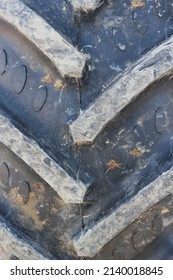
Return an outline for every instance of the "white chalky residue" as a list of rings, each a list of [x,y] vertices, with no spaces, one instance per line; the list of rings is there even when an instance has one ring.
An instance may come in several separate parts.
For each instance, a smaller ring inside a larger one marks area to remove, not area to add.
[[[86,13],[93,11],[94,11],[104,3],[104,0],[71,0],[71,2],[73,6],[75,11],[82,11]]]

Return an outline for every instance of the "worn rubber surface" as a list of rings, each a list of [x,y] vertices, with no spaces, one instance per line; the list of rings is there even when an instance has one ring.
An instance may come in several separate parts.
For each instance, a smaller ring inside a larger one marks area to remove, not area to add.
[[[0,258],[15,259],[125,259],[142,258],[172,258],[169,253],[157,254],[157,242],[164,244],[165,236],[171,235],[173,205],[172,201],[173,161],[173,115],[172,111],[173,99],[172,93],[173,79],[173,6],[171,0],[128,0],[124,1],[56,0],[22,0],[1,0],[0,5],[0,183]],[[5,248],[2,241],[4,237],[7,241]]]

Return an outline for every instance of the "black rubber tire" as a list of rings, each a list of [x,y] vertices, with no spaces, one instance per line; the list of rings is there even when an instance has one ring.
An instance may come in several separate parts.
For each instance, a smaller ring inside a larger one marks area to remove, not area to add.
[[[173,205],[172,201],[173,131],[172,93],[173,31],[173,8],[171,0],[148,0],[84,1],[82,6],[80,0],[21,0],[10,1],[3,0],[0,7],[0,134],[0,259],[96,259],[173,258],[170,253],[157,254],[154,242],[164,244],[166,232],[172,233],[172,219]],[[7,243],[1,240],[1,236],[6,236]],[[8,16],[11,4],[11,22]],[[41,33],[37,21],[41,24]]]

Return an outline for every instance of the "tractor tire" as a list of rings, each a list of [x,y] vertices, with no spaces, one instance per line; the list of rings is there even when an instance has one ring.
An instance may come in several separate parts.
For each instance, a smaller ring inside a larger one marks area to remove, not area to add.
[[[170,248],[173,225],[173,93],[173,6],[172,0],[49,0],[0,0],[0,187],[0,259],[54,259],[61,260],[76,259],[80,260],[99,259],[117,260],[122,259],[173,259]]]

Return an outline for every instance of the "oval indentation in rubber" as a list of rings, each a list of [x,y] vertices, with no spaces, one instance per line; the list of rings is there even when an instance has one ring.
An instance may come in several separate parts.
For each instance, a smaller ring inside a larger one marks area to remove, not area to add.
[[[24,181],[25,182],[20,183],[18,191],[18,200],[20,203],[24,205],[25,204],[28,202],[30,191],[30,187],[29,183]]]
[[[166,125],[166,114],[165,110],[161,107],[157,109],[155,115],[155,123],[156,129],[158,133],[163,133],[164,129],[165,131]]]
[[[135,233],[132,237],[132,242],[134,247],[138,252],[142,252],[146,245],[145,238],[144,240],[143,232],[139,232]]]
[[[13,88],[16,94],[21,94],[24,89],[26,84],[27,78],[27,69],[26,67],[22,65],[18,65],[13,71]]]
[[[9,260],[19,260],[19,258],[15,255],[10,255],[9,258]]]
[[[10,177],[10,173],[8,165],[4,162],[2,164],[1,162],[0,169],[0,179],[1,183],[5,186],[8,186]]]
[[[47,99],[48,92],[46,87],[45,86],[41,86],[37,92],[36,91],[33,103],[33,108],[35,112],[37,112],[41,111],[45,104]]]
[[[113,29],[113,35],[116,46],[122,51],[125,51],[127,47],[127,43],[126,38],[123,32],[120,30]]]
[[[160,215],[156,215],[153,221],[153,229],[157,234],[160,233],[161,233],[163,226],[163,221],[161,216]]]
[[[133,12],[133,19],[136,26],[137,31],[141,34],[144,35],[146,32],[148,28],[146,14],[144,9],[140,8],[136,8]]]
[[[6,70],[7,60],[7,54],[5,50],[1,49],[0,52],[0,75],[3,75],[4,74]]]

